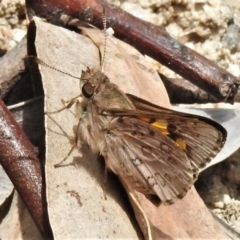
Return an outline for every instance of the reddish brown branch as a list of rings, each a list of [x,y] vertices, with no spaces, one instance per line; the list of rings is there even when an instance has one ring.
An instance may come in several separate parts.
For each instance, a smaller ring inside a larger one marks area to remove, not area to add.
[[[25,134],[16,122],[12,115],[2,101],[0,99],[0,162],[3,168],[11,180],[30,213],[37,226],[44,237],[50,236],[50,230],[48,222],[46,206],[44,199],[42,173],[41,165],[37,157],[36,150],[32,144],[30,143]]]
[[[181,78],[169,78],[162,74],[160,74],[162,80],[165,86],[168,93],[169,99],[170,97],[170,102],[174,104],[178,104],[182,103],[189,104],[200,103],[198,104],[213,103],[218,103],[219,101],[211,95],[204,91],[199,88],[186,80]],[[240,102],[240,91],[238,91],[235,97],[235,102]]]
[[[92,20],[92,24],[102,29],[102,17],[103,9],[105,8],[107,19],[107,25],[113,28],[117,37],[126,39],[139,50],[155,59],[171,69],[216,98],[219,101],[233,102],[238,88],[239,80],[231,74],[219,67],[209,60],[192,50],[188,48],[173,38],[162,28],[141,20],[114,6],[102,0],[76,0],[72,1],[68,0],[53,0],[49,1],[43,0],[26,0],[26,3],[29,13],[34,14],[47,19],[50,21],[59,17],[63,14],[66,14],[74,18],[79,18],[82,20]]]
[[[165,76],[162,74],[160,74],[162,80],[166,88],[171,103],[176,104],[182,103],[189,104],[200,103],[198,104],[211,103],[216,103],[219,101],[211,95],[207,94],[207,93],[191,83],[184,79],[178,78],[169,78]]]

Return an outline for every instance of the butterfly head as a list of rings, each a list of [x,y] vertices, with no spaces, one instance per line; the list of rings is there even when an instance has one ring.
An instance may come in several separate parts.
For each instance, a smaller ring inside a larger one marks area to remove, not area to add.
[[[81,86],[83,96],[88,99],[95,95],[96,94],[101,90],[104,83],[109,82],[109,80],[107,76],[100,71],[98,70],[92,70],[88,68],[87,69],[86,71],[82,71],[81,80]]]

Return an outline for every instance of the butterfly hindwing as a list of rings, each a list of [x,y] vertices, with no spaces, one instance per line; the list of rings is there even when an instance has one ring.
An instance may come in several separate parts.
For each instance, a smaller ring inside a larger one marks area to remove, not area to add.
[[[105,155],[105,159],[119,158],[121,169],[118,173],[118,166],[113,170],[114,166],[109,167],[119,175],[123,175],[124,179],[127,179],[134,189],[146,194],[147,193],[156,195],[165,203],[169,202],[176,198],[182,198],[192,185],[193,174],[190,161],[188,159],[184,151],[179,151],[179,148],[175,142],[160,131],[147,123],[137,118],[136,117],[125,117],[117,117],[112,121],[106,137],[107,141],[107,150]]]

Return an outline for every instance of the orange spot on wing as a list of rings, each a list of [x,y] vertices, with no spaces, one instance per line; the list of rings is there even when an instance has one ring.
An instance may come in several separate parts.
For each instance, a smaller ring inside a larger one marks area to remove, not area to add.
[[[186,150],[186,146],[187,146],[184,140],[183,140],[179,138],[177,138],[175,142],[176,142],[179,147],[184,150]]]
[[[169,135],[169,130],[168,132],[167,126],[168,124],[164,122],[154,121],[156,122],[151,123],[151,125],[160,130],[163,134],[168,135]]]
[[[185,151],[186,150],[186,146],[187,146],[185,141],[184,140],[180,138],[176,138],[176,139],[171,138],[171,134],[168,130],[168,123],[166,122],[161,121],[157,120],[157,121],[153,119],[145,117],[139,117],[139,119],[148,123],[152,126],[156,128],[164,134],[164,135],[168,135],[171,139],[175,141],[178,146]]]
[[[152,126],[156,128],[162,132],[163,134],[168,135],[169,135],[169,131],[167,129],[168,124],[166,122],[160,121],[156,121],[153,119],[145,117],[138,117],[142,120],[148,123]]]

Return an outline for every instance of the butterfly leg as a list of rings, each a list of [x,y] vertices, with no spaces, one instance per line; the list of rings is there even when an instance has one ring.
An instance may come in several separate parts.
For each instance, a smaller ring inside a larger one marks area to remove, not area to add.
[[[72,146],[70,150],[67,155],[66,155],[62,161],[54,165],[55,168],[61,167],[62,163],[69,157],[76,146],[76,141]]]
[[[73,104],[75,104],[78,100],[79,97],[81,97],[81,95],[79,95],[71,99],[66,101],[62,99],[61,102],[62,100],[62,102],[65,106],[62,108],[58,110],[54,111],[46,112],[46,114],[53,114],[58,113],[66,109],[67,109],[71,108]],[[64,104],[67,103],[67,105]]]
[[[106,191],[107,185],[108,171],[106,164],[104,170],[104,175],[103,190],[103,196],[105,200],[107,200]]]

